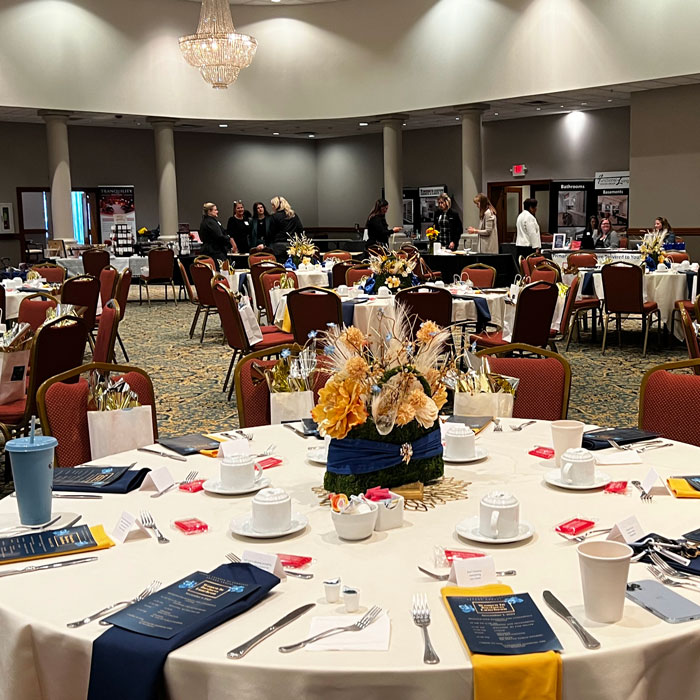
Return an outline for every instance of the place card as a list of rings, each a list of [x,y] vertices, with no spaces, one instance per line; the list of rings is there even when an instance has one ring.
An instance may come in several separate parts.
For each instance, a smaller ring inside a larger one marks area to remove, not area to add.
[[[671,493],[665,482],[656,471],[654,468],[650,468],[650,470],[642,481],[641,485],[645,493],[649,494],[654,487],[660,480],[663,486],[662,492]]]
[[[632,515],[616,523],[611,530],[606,539],[627,543],[637,542],[645,533],[639,521],[636,516]]]
[[[239,454],[248,455],[250,454],[250,441],[245,438],[238,439],[234,439],[219,443],[218,458],[222,459],[228,457]]]
[[[162,467],[158,469],[150,471],[145,478],[140,489],[142,491],[150,491],[154,490],[160,493],[173,486],[175,482],[167,467]]]
[[[276,576],[281,579],[285,579],[286,577],[283,566],[278,555],[274,554],[245,550],[242,555],[242,561],[253,565],[263,570]]]
[[[470,587],[492,584],[497,582],[495,563],[491,555],[464,559],[455,559],[452,561],[449,579],[450,582],[455,583],[459,586]]]
[[[150,538],[151,536],[149,532],[133,514],[127,511],[123,511],[111,533],[111,538],[116,542],[123,544],[130,536],[134,539],[143,537]],[[134,525],[136,528],[134,531]]]

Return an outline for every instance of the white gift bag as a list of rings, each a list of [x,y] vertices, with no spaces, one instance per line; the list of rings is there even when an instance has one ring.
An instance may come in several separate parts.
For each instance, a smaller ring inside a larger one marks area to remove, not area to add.
[[[254,312],[252,308],[248,297],[243,297],[238,305],[239,312],[248,341],[251,346],[263,340],[263,334]]]
[[[472,395],[466,392],[456,392],[454,395],[454,415],[461,416],[483,416],[504,417],[512,417],[514,399],[514,395],[505,392],[493,393],[481,393]]]
[[[297,421],[302,419],[311,417],[311,411],[314,407],[314,400],[313,391],[307,390],[308,391],[286,392],[276,392],[270,394],[270,410],[271,424],[279,424],[286,421]]]
[[[154,439],[151,406],[139,406],[129,409],[106,411],[88,411],[87,414],[91,453],[91,458],[94,459],[154,444]]]
[[[26,386],[27,368],[29,361],[30,349],[11,352],[4,352],[0,353],[0,404],[6,404],[23,399],[26,395]]]
[[[503,319],[503,327],[502,338],[504,342],[511,343],[516,309],[516,304],[505,304]]]

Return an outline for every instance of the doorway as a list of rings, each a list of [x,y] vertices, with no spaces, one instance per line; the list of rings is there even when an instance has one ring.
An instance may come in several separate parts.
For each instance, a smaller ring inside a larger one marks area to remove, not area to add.
[[[499,243],[514,243],[516,233],[516,220],[523,208],[524,201],[531,197],[537,199],[538,205],[536,217],[542,234],[549,234],[549,204],[550,180],[532,180],[534,181],[489,183],[487,191],[489,199],[496,210],[498,226]]]

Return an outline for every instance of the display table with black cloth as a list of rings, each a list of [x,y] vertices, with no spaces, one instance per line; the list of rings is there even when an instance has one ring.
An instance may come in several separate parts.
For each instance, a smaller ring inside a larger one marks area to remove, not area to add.
[[[495,285],[499,287],[511,285],[516,273],[516,267],[514,259],[511,255],[501,253],[497,254],[473,254],[452,253],[446,254],[431,255],[427,254],[422,256],[429,267],[434,271],[441,271],[444,283],[451,283],[455,275],[459,275],[464,267],[477,263],[486,264],[496,269],[496,280]]]
[[[112,603],[133,597],[156,578],[165,586],[196,570],[209,571],[226,563],[225,553],[248,550],[313,556],[313,580],[286,579],[254,608],[170,653],[164,667],[167,699],[174,700],[264,700],[289,697],[322,700],[358,695],[363,700],[449,700],[472,697],[472,665],[440,600],[441,583],[420,574],[417,564],[433,570],[434,546],[475,549],[494,555],[496,570],[515,569],[518,575],[501,580],[517,592],[529,592],[563,644],[563,697],[567,700],[661,700],[693,697],[693,688],[700,687],[700,621],[670,625],[627,600],[622,621],[613,625],[590,624],[584,617],[576,545],[557,536],[553,526],[579,514],[595,519],[602,528],[635,514],[644,530],[675,538],[700,526],[697,500],[656,495],[651,505],[642,502],[634,488],[626,495],[556,489],[542,482],[553,464],[528,454],[534,445],[552,445],[550,425],[541,422],[514,433],[508,426],[523,422],[503,418],[504,432],[495,434],[490,426],[479,436],[476,445],[489,451],[486,460],[460,466],[445,464],[445,475],[469,483],[467,500],[448,501],[425,511],[405,510],[403,528],[379,532],[361,542],[342,542],[336,535],[329,512],[312,489],[322,484],[326,466],[306,460],[306,449],[323,444],[313,438],[306,440],[279,426],[250,429],[255,454],[274,442],[285,463],[263,474],[291,495],[294,510],[309,518],[306,530],[282,540],[253,540],[228,533],[230,519],[250,513],[251,496],[224,497],[176,490],[156,499],[140,491],[93,500],[53,502],[56,509],[80,512],[88,525],[103,524],[109,534],[123,511],[147,509],[172,543],[160,546],[154,538],[140,538],[97,553],[97,562],[0,579],[0,699],[5,700],[77,700],[86,697],[93,642],[105,629],[95,623],[71,630],[65,625]],[[341,625],[346,619],[342,605],[324,603],[323,580],[335,577],[360,590],[361,612],[375,604],[390,612],[392,630],[390,646],[387,652],[309,651],[281,654],[276,648],[306,638],[313,615],[334,615]],[[521,517],[533,525],[537,534],[519,544],[485,545],[464,541],[455,534],[455,524],[478,513],[480,499],[489,491],[505,488],[520,499]],[[600,467],[615,479],[643,479],[652,465],[662,477],[697,473],[700,449],[685,444],[641,454],[642,464]],[[96,461],[169,469],[177,480],[195,468],[202,479],[218,476],[218,460],[196,455],[182,463],[138,451]],[[573,631],[542,603],[542,590],[551,589],[601,642],[600,650],[586,651]],[[235,662],[225,654],[294,609],[312,601],[317,607]],[[430,635],[441,662],[433,666],[423,665],[423,637],[409,615],[414,594],[425,594],[432,611]],[[209,524],[210,532],[189,537],[169,528],[172,519],[197,516]],[[653,578],[643,564],[631,564],[630,580]],[[17,513],[15,497],[0,500],[0,514]],[[700,604],[700,593],[681,588],[682,594]]]

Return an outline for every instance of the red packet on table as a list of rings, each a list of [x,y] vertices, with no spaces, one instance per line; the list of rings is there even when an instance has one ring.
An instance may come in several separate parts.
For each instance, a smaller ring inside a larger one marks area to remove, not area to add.
[[[593,528],[595,524],[594,520],[582,518],[572,518],[555,526],[555,531],[556,531],[568,536],[576,536]]]
[[[554,457],[555,453],[554,449],[542,446],[537,446],[536,448],[528,452],[528,454],[546,459],[550,459]]]
[[[613,481],[608,484],[604,490],[604,493],[614,493],[623,494],[627,492],[628,481]]]
[[[193,493],[203,490],[203,484],[205,480],[201,479],[186,483],[179,484],[179,490],[188,492]]]
[[[275,457],[267,457],[257,461],[256,464],[258,465],[263,469],[275,467],[281,465],[283,460],[279,458]]]
[[[286,568],[297,569],[302,568],[312,562],[312,557],[305,556],[284,554],[278,553],[277,555],[282,566]]]
[[[474,558],[483,557],[486,555],[482,552],[477,552],[465,550],[456,550],[444,549],[444,555],[446,560],[451,563],[456,559],[467,559]]]

